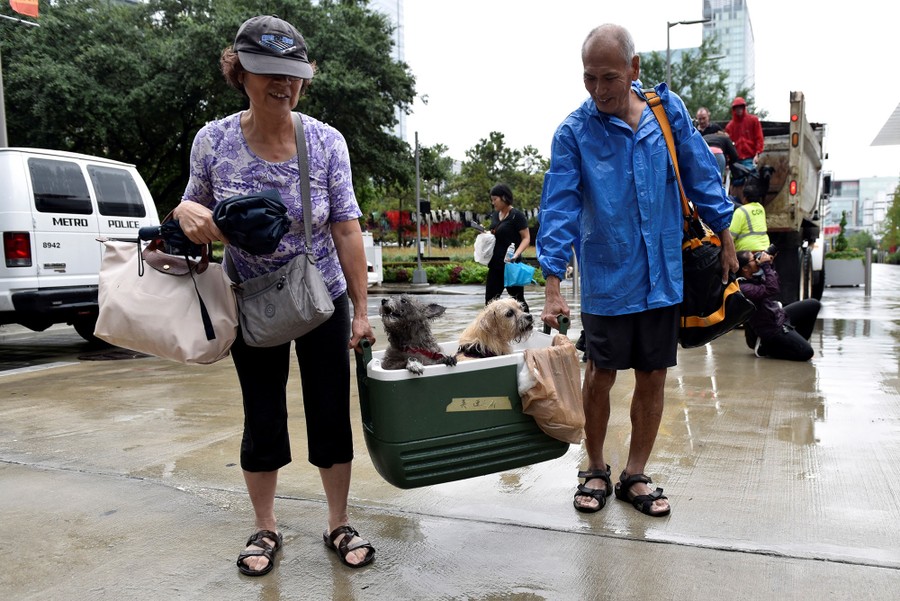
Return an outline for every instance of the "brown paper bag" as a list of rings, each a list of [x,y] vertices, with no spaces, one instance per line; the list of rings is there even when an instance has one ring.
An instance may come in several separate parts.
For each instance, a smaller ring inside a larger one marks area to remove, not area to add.
[[[584,427],[585,421],[582,400],[581,369],[577,351],[574,345],[565,335],[558,334],[553,338],[551,347],[526,350],[523,371],[527,370],[528,374],[522,373],[520,379],[520,393],[524,413],[533,416],[539,427],[549,436],[573,444],[580,444],[584,436]]]

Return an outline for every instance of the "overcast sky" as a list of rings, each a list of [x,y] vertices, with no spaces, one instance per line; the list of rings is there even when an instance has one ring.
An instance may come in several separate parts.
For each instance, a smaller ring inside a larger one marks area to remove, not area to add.
[[[428,97],[427,106],[417,100],[407,122],[409,142],[418,130],[420,145],[445,144],[457,159],[493,130],[505,133],[507,143],[515,149],[532,144],[547,158],[556,126],[587,96],[581,81],[580,45],[591,27],[610,21],[630,29],[639,52],[666,49],[666,22],[702,19],[702,0],[645,0],[641,2],[582,0],[404,0],[406,59],[417,79],[417,92]],[[748,0],[756,51],[756,105],[768,111],[769,120],[788,120],[790,91],[804,91],[809,120],[827,124],[826,150],[830,154],[825,166],[838,179],[900,175],[900,146],[871,147],[871,143],[900,102],[900,77],[896,68],[899,4],[877,0],[831,3],[796,0]],[[671,48],[700,46],[703,25],[679,25],[670,29]]]

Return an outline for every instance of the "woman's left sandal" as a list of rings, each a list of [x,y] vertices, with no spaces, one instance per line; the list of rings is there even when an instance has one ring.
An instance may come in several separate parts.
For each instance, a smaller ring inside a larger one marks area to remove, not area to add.
[[[323,538],[325,546],[336,553],[341,562],[346,566],[352,568],[360,568],[372,562],[375,556],[375,549],[368,541],[360,539],[352,543],[353,537],[359,537],[359,533],[355,529],[348,525],[344,525],[337,528],[330,533],[323,533]],[[358,549],[366,549],[366,554],[363,560],[355,564],[346,560],[347,555]],[[336,546],[335,540],[344,535]]]

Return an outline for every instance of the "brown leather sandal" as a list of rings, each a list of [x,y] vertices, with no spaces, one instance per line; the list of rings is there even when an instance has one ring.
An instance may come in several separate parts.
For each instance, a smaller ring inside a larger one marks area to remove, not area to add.
[[[354,537],[359,537],[359,533],[355,529],[348,525],[344,525],[337,528],[330,533],[323,533],[323,538],[325,546],[335,552],[342,563],[351,568],[360,568],[372,562],[375,556],[375,549],[368,541],[360,539],[354,542],[351,542]],[[358,549],[366,549],[367,551],[365,558],[357,564],[349,563],[346,558],[349,553]],[[336,545],[334,540],[344,535],[340,542]]]
[[[242,574],[253,577],[262,576],[270,572],[275,566],[274,556],[282,546],[283,542],[282,534],[267,530],[260,530],[253,534],[248,540],[245,546],[257,546],[261,549],[247,549],[241,552],[237,560],[237,566]],[[243,562],[246,558],[263,556],[268,560],[268,564],[261,569],[257,570],[251,569],[248,565]],[[275,540],[274,546],[269,544],[265,539]]]

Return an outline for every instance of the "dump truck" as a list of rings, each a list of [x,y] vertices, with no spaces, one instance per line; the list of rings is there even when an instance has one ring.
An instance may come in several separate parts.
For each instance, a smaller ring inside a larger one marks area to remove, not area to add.
[[[794,90],[790,95],[790,120],[786,122],[761,121],[765,145],[756,167],[760,172],[767,166],[772,168],[768,190],[760,201],[766,211],[767,228],[770,242],[777,247],[774,266],[780,277],[781,301],[784,305],[802,299],[812,297],[821,299],[824,286],[823,249],[820,234],[820,216],[823,212],[823,200],[830,194],[831,176],[823,173],[825,124],[808,122],[806,116],[804,94]],[[730,189],[733,196],[741,198],[741,186]]]

